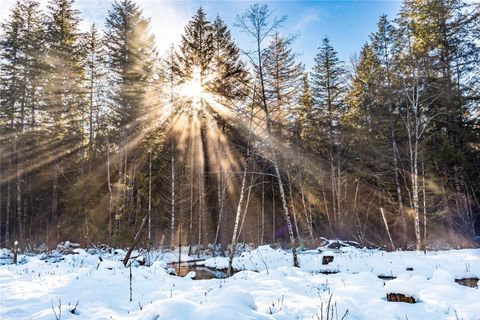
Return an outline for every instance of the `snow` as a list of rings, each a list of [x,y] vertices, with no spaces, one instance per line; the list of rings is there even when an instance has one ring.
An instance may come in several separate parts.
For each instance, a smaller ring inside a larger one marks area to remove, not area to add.
[[[19,261],[25,262],[17,266],[9,264],[0,265],[0,319],[55,319],[54,312],[62,312],[61,319],[277,319],[317,319],[324,315],[327,303],[331,299],[339,319],[348,312],[346,319],[354,320],[383,319],[452,319],[480,320],[480,289],[459,285],[453,280],[465,277],[480,277],[480,249],[469,249],[429,252],[425,254],[418,252],[389,252],[351,247],[330,248],[324,247],[299,253],[300,268],[293,268],[291,252],[265,246],[243,253],[234,259],[234,266],[239,272],[227,279],[193,280],[195,271],[182,278],[168,274],[169,263],[178,259],[178,252],[133,252],[131,257],[137,257],[131,269],[133,279],[131,303],[129,283],[130,270],[121,263],[126,251],[118,249],[111,253],[73,248],[70,254],[49,253],[32,256],[19,255]],[[418,303],[387,302],[386,293],[402,293],[415,298]],[[203,265],[223,269],[228,266],[228,259],[224,257],[206,259]],[[11,263],[9,250],[1,249],[0,258]],[[323,255],[334,255],[333,262],[322,266]],[[392,280],[381,280],[378,275],[396,277]],[[78,302],[75,313],[70,313]],[[181,255],[186,258],[186,252]]]

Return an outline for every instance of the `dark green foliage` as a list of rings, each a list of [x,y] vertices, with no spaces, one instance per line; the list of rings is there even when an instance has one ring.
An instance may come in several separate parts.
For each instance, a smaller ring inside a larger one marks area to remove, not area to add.
[[[203,8],[199,8],[186,26],[179,45],[174,45],[159,60],[153,31],[161,38],[163,30],[150,30],[150,23],[134,0],[116,0],[107,15],[104,29],[93,26],[83,34],[80,30],[80,15],[73,0],[50,0],[44,13],[36,0],[18,0],[0,30],[0,244],[47,242],[50,246],[67,239],[89,245],[103,242],[120,246],[128,245],[145,216],[149,217],[140,245],[231,243],[235,213],[239,211],[239,240],[250,242],[286,241],[288,236],[282,209],[292,220],[290,234],[303,245],[317,245],[318,236],[352,238],[366,245],[385,243],[389,232],[396,246],[404,248],[468,244],[480,224],[480,96],[480,4],[459,0],[406,0],[394,21],[382,15],[375,30],[354,60],[351,70],[340,60],[328,37],[320,40],[314,68],[307,73],[292,48],[294,38],[280,34],[285,17],[275,19],[267,5],[254,4],[236,21],[241,30],[256,40],[254,51],[240,51],[226,23],[218,16],[210,22]],[[240,208],[238,203],[245,162],[245,196]],[[244,52],[252,65],[242,62]]]

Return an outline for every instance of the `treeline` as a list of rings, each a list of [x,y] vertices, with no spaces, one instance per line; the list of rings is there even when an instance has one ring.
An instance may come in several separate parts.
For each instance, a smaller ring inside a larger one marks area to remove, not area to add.
[[[258,244],[287,241],[294,247],[315,242],[320,236],[354,239],[362,243],[420,249],[428,245],[467,244],[477,232],[480,214],[480,125],[480,5],[456,0],[405,0],[397,18],[380,17],[376,31],[349,64],[341,61],[328,38],[318,39],[319,47],[313,70],[307,71],[292,47],[295,37],[279,33],[286,17],[275,17],[267,5],[255,4],[238,16],[234,27],[251,37],[253,48],[238,48],[226,23],[218,16],[210,21],[201,7],[185,28],[181,41],[161,56],[156,50],[153,32],[161,39],[163,30],[150,30],[150,22],[133,0],[114,1],[102,29],[92,25],[88,32],[80,32],[80,12],[75,10],[73,0],[51,0],[44,11],[35,0],[18,0],[1,28],[0,49],[0,197],[0,243],[6,247],[14,240],[31,244],[44,242],[51,245],[69,239],[88,245],[102,243],[125,246],[142,225],[143,245],[229,244],[244,241]]]

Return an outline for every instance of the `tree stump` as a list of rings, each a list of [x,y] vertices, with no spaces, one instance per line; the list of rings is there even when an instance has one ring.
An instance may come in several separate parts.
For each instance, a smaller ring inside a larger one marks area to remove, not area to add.
[[[478,278],[473,277],[471,278],[455,279],[455,282],[461,285],[473,288],[478,288],[478,284],[479,280]]]
[[[13,264],[17,264],[18,245],[18,241],[16,241],[14,242],[13,255]]]
[[[416,302],[415,298],[398,293],[387,293],[387,301],[394,302],[401,302],[412,303],[416,303]]]
[[[326,255],[322,257],[322,263],[323,265],[327,265],[328,264],[334,260],[334,257],[329,255]]]

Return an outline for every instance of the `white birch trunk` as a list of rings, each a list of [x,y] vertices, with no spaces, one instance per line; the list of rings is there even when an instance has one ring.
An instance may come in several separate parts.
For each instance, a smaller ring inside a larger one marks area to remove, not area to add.
[[[151,199],[152,191],[152,152],[153,151],[149,150],[149,183],[148,202],[148,239],[150,242],[151,238],[151,221],[152,217],[151,213],[152,203]]]
[[[171,168],[171,247],[173,247],[175,242],[175,190],[175,156],[173,152],[173,144],[172,147]]]
[[[391,236],[389,228],[384,211],[385,210],[381,207],[380,206],[380,210],[382,217],[386,230],[391,246],[392,250],[396,250],[394,243]]]

